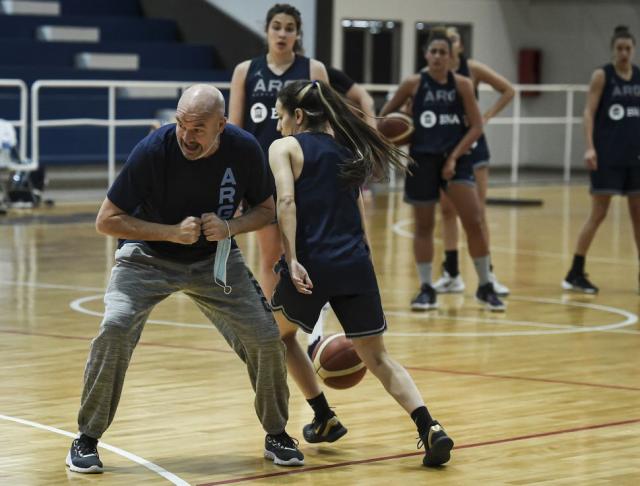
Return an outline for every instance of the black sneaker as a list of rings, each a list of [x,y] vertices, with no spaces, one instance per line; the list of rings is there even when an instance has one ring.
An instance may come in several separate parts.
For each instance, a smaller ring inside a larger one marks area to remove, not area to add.
[[[427,467],[432,467],[442,465],[449,461],[450,457],[450,452],[454,445],[453,440],[447,435],[445,431],[437,421],[431,422],[426,438],[422,436],[418,442],[418,448],[424,445],[426,452],[423,461],[423,465]]]
[[[295,466],[304,465],[304,456],[297,446],[299,442],[291,437],[285,432],[275,435],[267,434],[265,438],[265,446],[264,457],[273,460],[274,464],[285,466]]]
[[[416,296],[411,303],[411,309],[418,311],[434,309],[438,308],[437,299],[437,295],[435,289],[429,284],[423,284],[420,288],[419,292]]]
[[[503,303],[497,295],[494,289],[492,282],[487,282],[487,283],[478,287],[476,294],[476,298],[478,302],[484,305],[486,309],[496,312],[503,312],[506,308],[505,304]]]
[[[573,274],[569,272],[566,277],[563,281],[561,285],[564,290],[570,290],[583,293],[590,294],[594,294],[598,293],[599,289],[588,280],[586,273],[578,274]]]
[[[82,473],[103,473],[103,465],[99,457],[97,449],[98,440],[81,434],[81,436],[73,441],[72,445],[66,458],[66,464],[72,471]]]
[[[347,429],[342,425],[334,413],[332,416],[320,421],[316,416],[311,423],[303,426],[303,436],[306,441],[310,443],[328,442],[331,443],[336,441],[342,437],[347,433]]]

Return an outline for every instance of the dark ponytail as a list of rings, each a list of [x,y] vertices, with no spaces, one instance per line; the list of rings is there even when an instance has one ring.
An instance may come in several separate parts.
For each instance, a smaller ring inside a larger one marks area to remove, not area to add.
[[[634,36],[630,32],[628,27],[623,25],[615,26],[614,32],[611,39],[611,48],[614,48],[615,42],[619,39],[630,39],[635,47],[635,40]]]
[[[284,109],[292,115],[296,109],[301,109],[306,117],[306,127],[311,131],[319,131],[327,121],[340,142],[350,149],[354,157],[344,162],[341,169],[341,176],[349,185],[360,186],[367,180],[380,181],[388,180],[390,169],[394,167],[404,172],[406,168],[405,162],[411,160],[406,154],[381,136],[354,113],[343,100],[341,96],[327,84],[321,81],[294,81],[280,90],[278,98]]]

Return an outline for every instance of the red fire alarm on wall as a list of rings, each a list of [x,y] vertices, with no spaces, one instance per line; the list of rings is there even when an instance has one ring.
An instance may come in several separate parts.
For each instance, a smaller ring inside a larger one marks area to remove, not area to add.
[[[539,84],[541,81],[541,66],[542,54],[540,49],[526,48],[519,50],[518,57],[518,84]],[[540,94],[540,91],[523,91],[522,96],[536,96]]]

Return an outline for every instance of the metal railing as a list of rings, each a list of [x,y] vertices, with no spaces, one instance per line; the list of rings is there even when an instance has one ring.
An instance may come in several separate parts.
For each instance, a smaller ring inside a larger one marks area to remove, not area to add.
[[[195,83],[180,81],[154,82],[150,81],[123,81],[119,80],[103,81],[82,81],[38,80],[31,86],[31,155],[33,162],[37,167],[39,155],[39,132],[40,128],[67,126],[97,126],[108,127],[108,171],[109,185],[115,178],[115,127],[151,126],[157,119],[117,119],[116,104],[117,88],[173,88],[181,90]],[[551,85],[514,85],[515,91],[512,116],[503,116],[492,118],[488,124],[495,125],[512,125],[511,165],[511,181],[516,184],[519,179],[521,148],[521,138],[520,129],[522,125],[564,125],[563,180],[570,181],[573,134],[573,125],[582,123],[582,118],[574,116],[574,96],[576,92],[585,92],[589,89],[586,85],[555,84]],[[45,89],[70,88],[108,88],[108,118],[39,119],[40,90]],[[522,117],[522,94],[526,91],[566,93],[565,110],[564,116],[546,117]],[[396,91],[397,85],[363,84],[364,88],[373,93],[383,93]],[[231,87],[229,82],[214,82],[215,86],[225,91]],[[480,91],[492,91],[492,87],[481,85]],[[23,144],[24,137],[20,137]]]
[[[133,81],[111,80],[79,81],[69,80],[38,80],[31,87],[31,155],[34,164],[38,164],[39,156],[39,132],[40,128],[68,126],[95,126],[108,128],[108,180],[110,186],[116,178],[116,142],[115,131],[116,127],[150,126],[158,120],[156,118],[144,119],[117,119],[116,108],[117,89],[124,88],[173,88],[179,90],[183,90],[194,84],[203,82],[173,81]],[[39,115],[40,95],[41,89],[51,89],[74,88],[85,88],[89,89],[104,88],[108,89],[108,114],[106,118],[40,119]],[[216,82],[215,86],[222,90],[230,88],[230,83]]]

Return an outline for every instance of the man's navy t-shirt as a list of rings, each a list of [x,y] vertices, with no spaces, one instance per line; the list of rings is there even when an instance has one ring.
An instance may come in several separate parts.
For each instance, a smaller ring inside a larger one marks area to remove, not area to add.
[[[137,218],[156,223],[175,225],[190,216],[201,217],[203,213],[216,213],[221,219],[230,219],[243,198],[252,206],[261,203],[273,194],[267,175],[266,164],[262,150],[254,136],[228,123],[221,135],[219,148],[212,156],[196,160],[189,160],[184,157],[177,143],[175,123],[161,127],[149,135],[136,145],[107,195],[108,199],[120,209]],[[146,243],[163,257],[180,260],[195,261],[206,258],[215,253],[217,242],[208,242],[202,234],[199,240],[190,246],[168,242],[150,241]]]

